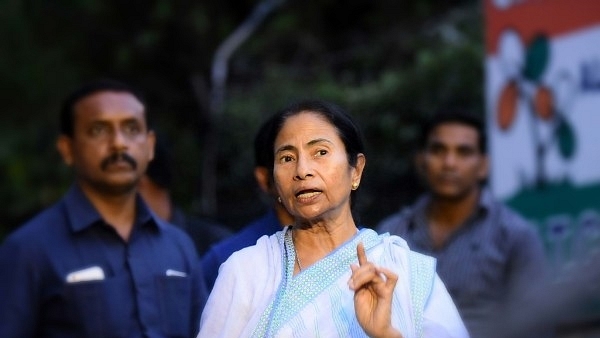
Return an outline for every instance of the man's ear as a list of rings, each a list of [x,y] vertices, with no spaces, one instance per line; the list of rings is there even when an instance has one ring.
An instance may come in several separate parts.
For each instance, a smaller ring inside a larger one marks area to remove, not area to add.
[[[67,166],[71,166],[73,163],[72,140],[69,136],[63,135],[61,134],[58,138],[56,142],[56,147],[64,162]]]
[[[153,160],[155,155],[156,139],[156,134],[153,130],[149,130],[147,135],[147,139],[149,147],[149,156],[148,161],[152,161]]]
[[[257,182],[259,186],[265,193],[269,193],[270,191],[271,183],[270,185],[271,180],[270,173],[269,175],[269,171],[266,167],[258,166],[254,168],[254,175]]]
[[[487,154],[486,154],[482,156],[482,160],[481,165],[479,171],[479,177],[480,181],[483,181],[487,179],[488,178],[489,170],[489,158]]]

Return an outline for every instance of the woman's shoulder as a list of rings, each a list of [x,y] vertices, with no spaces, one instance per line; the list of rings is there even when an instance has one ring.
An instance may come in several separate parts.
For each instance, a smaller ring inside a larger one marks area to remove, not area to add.
[[[412,268],[419,267],[422,269],[435,270],[435,265],[436,261],[433,257],[411,250],[406,240],[399,236],[386,233],[381,234],[377,234],[380,240],[378,244],[374,248],[374,252],[379,252],[380,257],[379,258],[385,265],[389,264],[402,266],[405,268]]]
[[[254,245],[248,246],[237,251],[230,255],[224,264],[237,267],[251,267],[255,266],[259,263],[264,266],[268,266],[278,263],[274,261],[280,261],[281,257],[283,236],[284,230],[282,230],[270,235],[264,235],[259,238]],[[251,260],[254,264],[247,264]]]
[[[410,254],[411,250],[406,240],[398,235],[393,235],[387,232],[383,233],[376,233],[380,240],[378,247],[379,246],[395,253],[404,254]]]
[[[282,253],[277,239],[278,233],[269,236],[265,235],[258,239],[256,244],[244,248],[237,251],[230,255],[226,261],[220,266],[217,279],[214,286],[222,292],[232,292],[231,290],[235,288],[239,292],[246,294],[254,294],[263,292],[267,285],[275,284],[281,274],[281,267]]]

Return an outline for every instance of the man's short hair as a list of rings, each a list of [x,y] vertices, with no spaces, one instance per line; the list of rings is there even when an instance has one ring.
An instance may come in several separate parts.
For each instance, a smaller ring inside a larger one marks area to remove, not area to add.
[[[103,91],[125,92],[132,95],[146,107],[146,102],[141,92],[132,86],[113,79],[99,79],[84,84],[76,89],[64,99],[60,113],[60,133],[72,137],[74,133],[74,106],[82,99],[92,94]]]
[[[455,123],[465,125],[476,130],[478,134],[478,143],[480,152],[483,154],[487,154],[487,138],[484,123],[481,117],[471,112],[457,109],[446,110],[435,113],[434,115],[423,124],[420,136],[419,145],[420,149],[424,149],[427,145],[428,139],[432,131],[440,125],[450,123]]]

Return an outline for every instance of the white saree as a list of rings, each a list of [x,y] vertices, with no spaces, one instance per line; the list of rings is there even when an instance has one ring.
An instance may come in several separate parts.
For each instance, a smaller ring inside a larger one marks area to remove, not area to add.
[[[405,241],[398,236],[380,235],[370,229],[363,229],[353,238],[320,261],[293,277],[295,253],[289,227],[269,237],[263,236],[255,245],[236,252],[221,266],[218,278],[208,300],[201,319],[199,337],[367,337],[355,317],[353,294],[347,284],[351,274],[350,264],[357,262],[356,249],[359,242],[364,244],[369,261],[394,271],[399,277],[394,293],[392,309],[392,325],[402,333],[404,338],[455,338],[469,337],[452,300],[435,271],[435,262],[433,258],[410,251]]]

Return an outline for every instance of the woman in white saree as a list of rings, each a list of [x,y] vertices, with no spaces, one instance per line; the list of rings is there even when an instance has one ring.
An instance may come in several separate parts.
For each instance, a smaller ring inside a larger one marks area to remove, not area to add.
[[[340,107],[321,101],[303,101],[278,112],[273,118],[268,140],[269,150],[273,157],[273,176],[281,201],[294,217],[294,223],[273,235],[260,238],[255,245],[236,252],[223,264],[202,316],[199,337],[392,337],[415,338],[469,337],[448,292],[435,272],[435,259],[410,251],[404,240],[396,236],[380,235],[369,229],[358,230],[352,215],[353,196],[359,186],[366,160],[360,132],[350,117]]]

